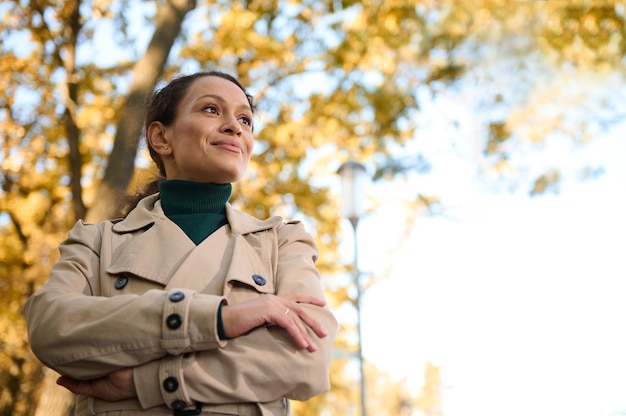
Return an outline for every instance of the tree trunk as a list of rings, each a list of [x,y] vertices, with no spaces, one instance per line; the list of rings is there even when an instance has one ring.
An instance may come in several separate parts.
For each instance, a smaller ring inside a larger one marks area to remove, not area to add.
[[[180,32],[186,14],[196,6],[196,0],[170,0],[158,8],[155,31],[144,55],[138,60],[133,69],[133,78],[127,98],[120,113],[114,144],[103,179],[99,187],[93,204],[86,214],[86,221],[93,222],[110,217],[117,204],[119,194],[126,191],[134,170],[134,162],[142,130],[143,106],[146,97],[151,93],[163,71],[173,44]],[[71,393],[56,384],[58,373],[47,369],[44,379],[43,389],[35,416],[66,416],[70,414],[74,398]]]
[[[152,92],[159,78],[163,72],[169,54],[175,40],[180,33],[185,16],[191,10],[196,7],[196,0],[170,0],[160,7],[157,14],[155,31],[144,55],[138,60],[133,69],[133,78],[128,95],[120,113],[114,144],[108,162],[103,179],[98,188],[95,199],[86,216],[87,222],[94,222],[111,217],[114,213],[119,195],[126,191],[132,177],[139,140],[142,134],[144,109],[145,100]]]

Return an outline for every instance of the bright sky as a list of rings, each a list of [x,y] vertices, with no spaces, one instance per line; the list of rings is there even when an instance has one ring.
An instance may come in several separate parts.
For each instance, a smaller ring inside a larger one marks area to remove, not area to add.
[[[445,416],[604,416],[626,411],[626,340],[624,321],[626,314],[626,162],[626,143],[623,139],[626,123],[614,127],[612,134],[596,138],[586,146],[552,154],[566,164],[603,164],[605,172],[594,180],[569,179],[563,183],[559,191],[530,199],[525,188],[514,192],[492,192],[469,171],[467,159],[442,154],[435,162],[433,174],[415,180],[435,181],[449,206],[448,217],[421,217],[401,251],[389,256],[383,243],[387,236],[390,248],[403,224],[399,208],[390,203],[362,220],[359,226],[360,269],[367,273],[381,263],[393,264],[389,279],[376,284],[367,291],[362,301],[363,349],[365,358],[397,378],[407,377],[413,393],[418,394],[426,361],[442,367],[443,384],[443,412]]]

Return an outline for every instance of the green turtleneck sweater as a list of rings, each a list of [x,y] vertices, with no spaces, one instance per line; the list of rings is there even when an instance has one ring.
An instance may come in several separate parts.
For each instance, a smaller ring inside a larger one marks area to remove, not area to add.
[[[232,194],[232,187],[231,183],[223,184],[200,183],[181,180],[165,180],[159,183],[160,196],[162,207],[166,216],[180,227],[193,242],[197,245],[218,229],[227,223],[225,206]]]

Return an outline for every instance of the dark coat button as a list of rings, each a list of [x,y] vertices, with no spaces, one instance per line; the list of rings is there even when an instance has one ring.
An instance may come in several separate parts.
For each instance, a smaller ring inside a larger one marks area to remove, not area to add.
[[[169,300],[173,302],[178,302],[183,300],[185,296],[183,292],[178,291],[171,293],[169,296]]]
[[[121,276],[117,278],[114,284],[115,289],[120,290],[124,288],[127,284],[129,279],[125,276]]]
[[[176,329],[180,328],[182,324],[182,320],[180,316],[180,315],[174,313],[174,314],[169,315],[166,320],[166,324],[168,328],[173,330]]]
[[[252,277],[252,278],[256,284],[262,286],[266,284],[266,279],[262,276],[257,274],[253,274]]]
[[[186,403],[184,401],[180,400],[176,400],[171,403],[171,405],[172,409],[177,410],[181,410],[185,408],[186,407]]]
[[[174,377],[167,377],[163,382],[163,386],[166,391],[171,393],[174,392],[178,389],[179,385],[179,384],[178,380]]]

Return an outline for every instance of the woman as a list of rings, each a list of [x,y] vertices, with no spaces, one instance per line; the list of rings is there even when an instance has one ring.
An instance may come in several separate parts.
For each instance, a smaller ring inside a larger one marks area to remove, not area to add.
[[[179,77],[153,95],[147,111],[145,130],[150,153],[165,180],[154,183],[152,194],[141,198],[124,219],[93,224],[77,223],[60,247],[61,259],[53,268],[48,283],[28,300],[25,309],[31,348],[40,360],[63,375],[57,382],[78,395],[75,415],[180,415],[205,414],[258,415],[289,415],[289,399],[305,400],[329,389],[328,377],[337,322],[326,306],[315,264],[319,252],[302,224],[275,217],[262,221],[235,209],[228,203],[234,182],[244,176],[253,148],[253,99],[236,79],[219,71]]]

